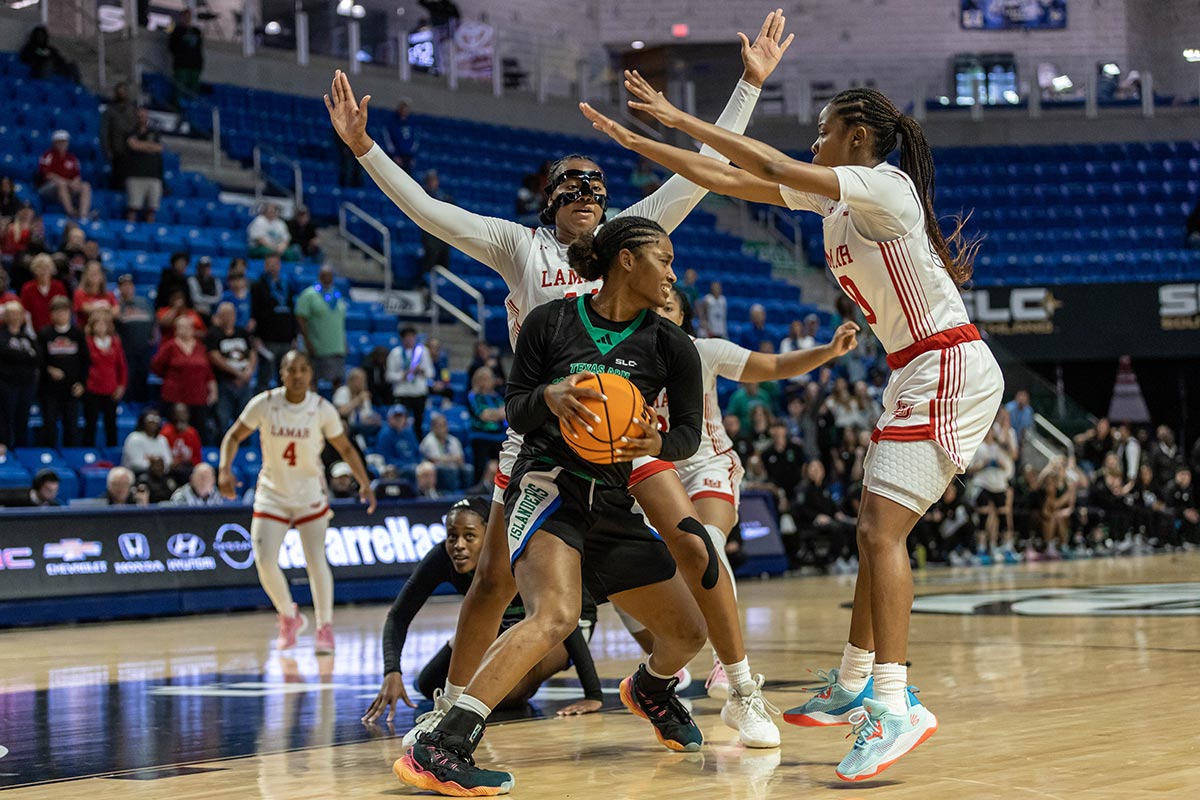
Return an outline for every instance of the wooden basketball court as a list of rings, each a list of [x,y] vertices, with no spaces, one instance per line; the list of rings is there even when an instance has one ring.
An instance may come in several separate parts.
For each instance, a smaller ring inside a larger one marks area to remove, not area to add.
[[[609,608],[604,608],[592,647],[609,696],[603,713],[559,720],[552,711],[580,695],[572,674],[563,675],[539,694],[528,717],[492,726],[477,754],[481,763],[515,772],[514,798],[631,798],[914,798],[940,800],[1039,798],[1115,800],[1192,796],[1200,790],[1200,738],[1196,725],[1196,661],[1200,647],[1200,553],[930,572],[919,576],[910,655],[912,680],[941,721],[938,734],[874,781],[846,785],[832,769],[849,748],[848,728],[800,729],[781,723],[783,747],[770,751],[746,751],[719,720],[719,704],[700,695],[710,656],[695,659],[694,713],[708,740],[699,755],[674,754],[657,745],[649,725],[624,711],[615,695],[617,683],[637,664],[638,651]],[[0,787],[7,798],[164,798],[186,800],[404,797],[422,794],[400,784],[389,771],[413,714],[406,709],[394,726],[365,726],[358,720],[379,686],[381,606],[337,609],[337,656],[317,659],[305,637],[291,658],[270,651],[273,617],[262,613],[0,632]],[[740,595],[753,669],[767,674],[767,697],[783,709],[803,702],[802,687],[817,683],[808,669],[836,667],[846,632],[853,578],[810,577],[741,583]],[[432,602],[414,623],[404,667],[412,675],[453,631],[457,600]]]

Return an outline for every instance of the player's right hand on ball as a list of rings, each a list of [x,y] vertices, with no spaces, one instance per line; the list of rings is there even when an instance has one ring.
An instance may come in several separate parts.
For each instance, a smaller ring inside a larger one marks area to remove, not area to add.
[[[218,488],[221,495],[228,499],[236,499],[237,495],[237,481],[229,468],[219,470],[218,477]]]
[[[576,438],[583,431],[592,432],[592,426],[601,423],[601,418],[587,409],[580,400],[587,399],[606,401],[606,397],[593,389],[579,387],[577,384],[586,379],[595,378],[592,372],[581,372],[572,375],[560,382],[549,386],[544,392],[544,398],[551,412],[563,422]]]
[[[390,672],[385,677],[379,693],[363,716],[362,721],[366,723],[372,723],[379,719],[386,709],[387,713],[386,721],[391,722],[394,717],[397,701],[401,700],[412,709],[417,707],[408,696],[402,679],[402,675],[398,672]]]

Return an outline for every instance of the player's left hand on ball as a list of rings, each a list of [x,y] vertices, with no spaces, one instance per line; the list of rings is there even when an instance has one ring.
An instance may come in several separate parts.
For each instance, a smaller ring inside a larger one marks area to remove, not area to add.
[[[603,704],[600,700],[584,699],[575,702],[557,711],[556,715],[560,717],[584,715],[598,711],[602,708]]]
[[[835,334],[831,342],[831,346],[836,356],[840,356],[857,348],[857,340],[856,335],[860,328],[855,322],[844,322],[835,332]]]
[[[643,435],[639,438],[634,438],[623,436],[616,444],[614,454],[617,461],[630,461],[643,456],[656,456],[660,454],[662,446],[662,440],[657,428],[641,419],[634,419],[634,424],[641,428]]]

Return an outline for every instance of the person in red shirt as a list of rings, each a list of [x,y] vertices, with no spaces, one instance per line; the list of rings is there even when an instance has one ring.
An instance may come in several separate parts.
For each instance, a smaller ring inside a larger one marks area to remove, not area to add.
[[[68,216],[84,219],[89,216],[91,208],[91,185],[81,179],[79,159],[69,152],[69,132],[59,129],[52,134],[52,146],[40,158],[37,176],[39,186],[38,191],[44,202],[59,202]]]
[[[19,285],[28,275],[28,263],[31,252],[42,250],[44,235],[43,225],[30,204],[26,202],[21,204],[15,215],[7,225],[0,224],[0,263],[9,270],[14,285]]]
[[[33,257],[30,267],[34,277],[22,286],[19,294],[20,300],[26,311],[32,331],[40,331],[51,323],[50,308],[51,301],[57,296],[69,297],[62,282],[53,277],[56,271],[56,266],[52,257],[44,252]]]
[[[164,341],[174,336],[175,324],[178,319],[185,318],[190,319],[197,336],[204,337],[207,333],[207,328],[200,314],[187,305],[187,296],[183,290],[176,289],[171,292],[166,305],[158,309],[156,313],[156,318]]]
[[[171,422],[164,425],[161,432],[170,445],[172,456],[171,472],[177,476],[190,475],[192,469],[202,461],[202,445],[199,432],[189,424],[190,414],[188,406],[183,403],[175,403],[170,410]]]
[[[97,310],[107,310],[114,314],[120,308],[114,295],[107,287],[103,265],[98,261],[88,261],[81,276],[79,285],[74,294],[74,310],[80,327],[85,327],[91,313]]]
[[[191,317],[182,315],[176,318],[174,325],[174,337],[163,341],[151,362],[151,370],[163,378],[160,396],[163,402],[168,404],[181,403],[187,405],[192,423],[198,431],[205,431],[210,407],[217,400],[217,384],[209,362],[207,350],[203,342],[197,338],[196,329]]]
[[[90,361],[85,388],[84,403],[84,445],[89,447],[95,444],[98,418],[101,413],[104,417],[106,447],[116,448],[118,440],[116,421],[116,410],[118,402],[123,398],[128,384],[128,368],[120,338],[116,336],[111,312],[104,309],[96,309],[88,317],[85,329]]]

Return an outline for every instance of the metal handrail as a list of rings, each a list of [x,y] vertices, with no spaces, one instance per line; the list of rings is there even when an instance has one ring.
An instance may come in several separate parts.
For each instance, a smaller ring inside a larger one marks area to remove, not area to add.
[[[182,96],[188,100],[207,107],[210,111],[212,123],[212,153],[214,170],[219,170],[221,166],[222,138],[220,110],[215,103],[203,97],[178,83],[169,75],[157,72],[158,68],[156,64],[144,58],[140,58],[135,62],[136,72],[134,79],[135,85],[140,93],[142,78],[147,68],[166,80],[178,96]]]
[[[351,202],[343,202],[339,208],[339,236],[343,242],[343,247],[349,244],[358,248],[367,256],[381,265],[383,272],[384,292],[390,295],[392,288],[393,278],[391,262],[391,234],[389,228],[378,219]],[[357,218],[379,232],[382,237],[382,252],[373,247],[349,230],[347,222],[350,216]]]
[[[1034,412],[1034,421],[1035,425],[1043,430],[1053,439],[1061,443],[1071,457],[1075,455],[1075,448],[1074,441],[1053,424],[1046,418],[1039,413]]]
[[[261,203],[263,197],[262,192],[264,184],[269,183],[288,194],[297,206],[303,205],[303,181],[302,170],[299,162],[265,145],[255,145],[253,152],[253,167],[256,179],[255,193],[256,203]],[[269,174],[264,173],[262,169],[262,158],[264,154],[291,167],[293,174],[293,185],[290,189],[272,178]]]
[[[446,311],[473,331],[481,340],[484,335],[484,295],[446,267],[438,265],[431,270],[430,281],[430,310],[433,335],[437,335],[439,324],[439,308]],[[438,292],[439,278],[443,278],[475,301],[477,316],[473,319],[468,313],[454,305]]]

